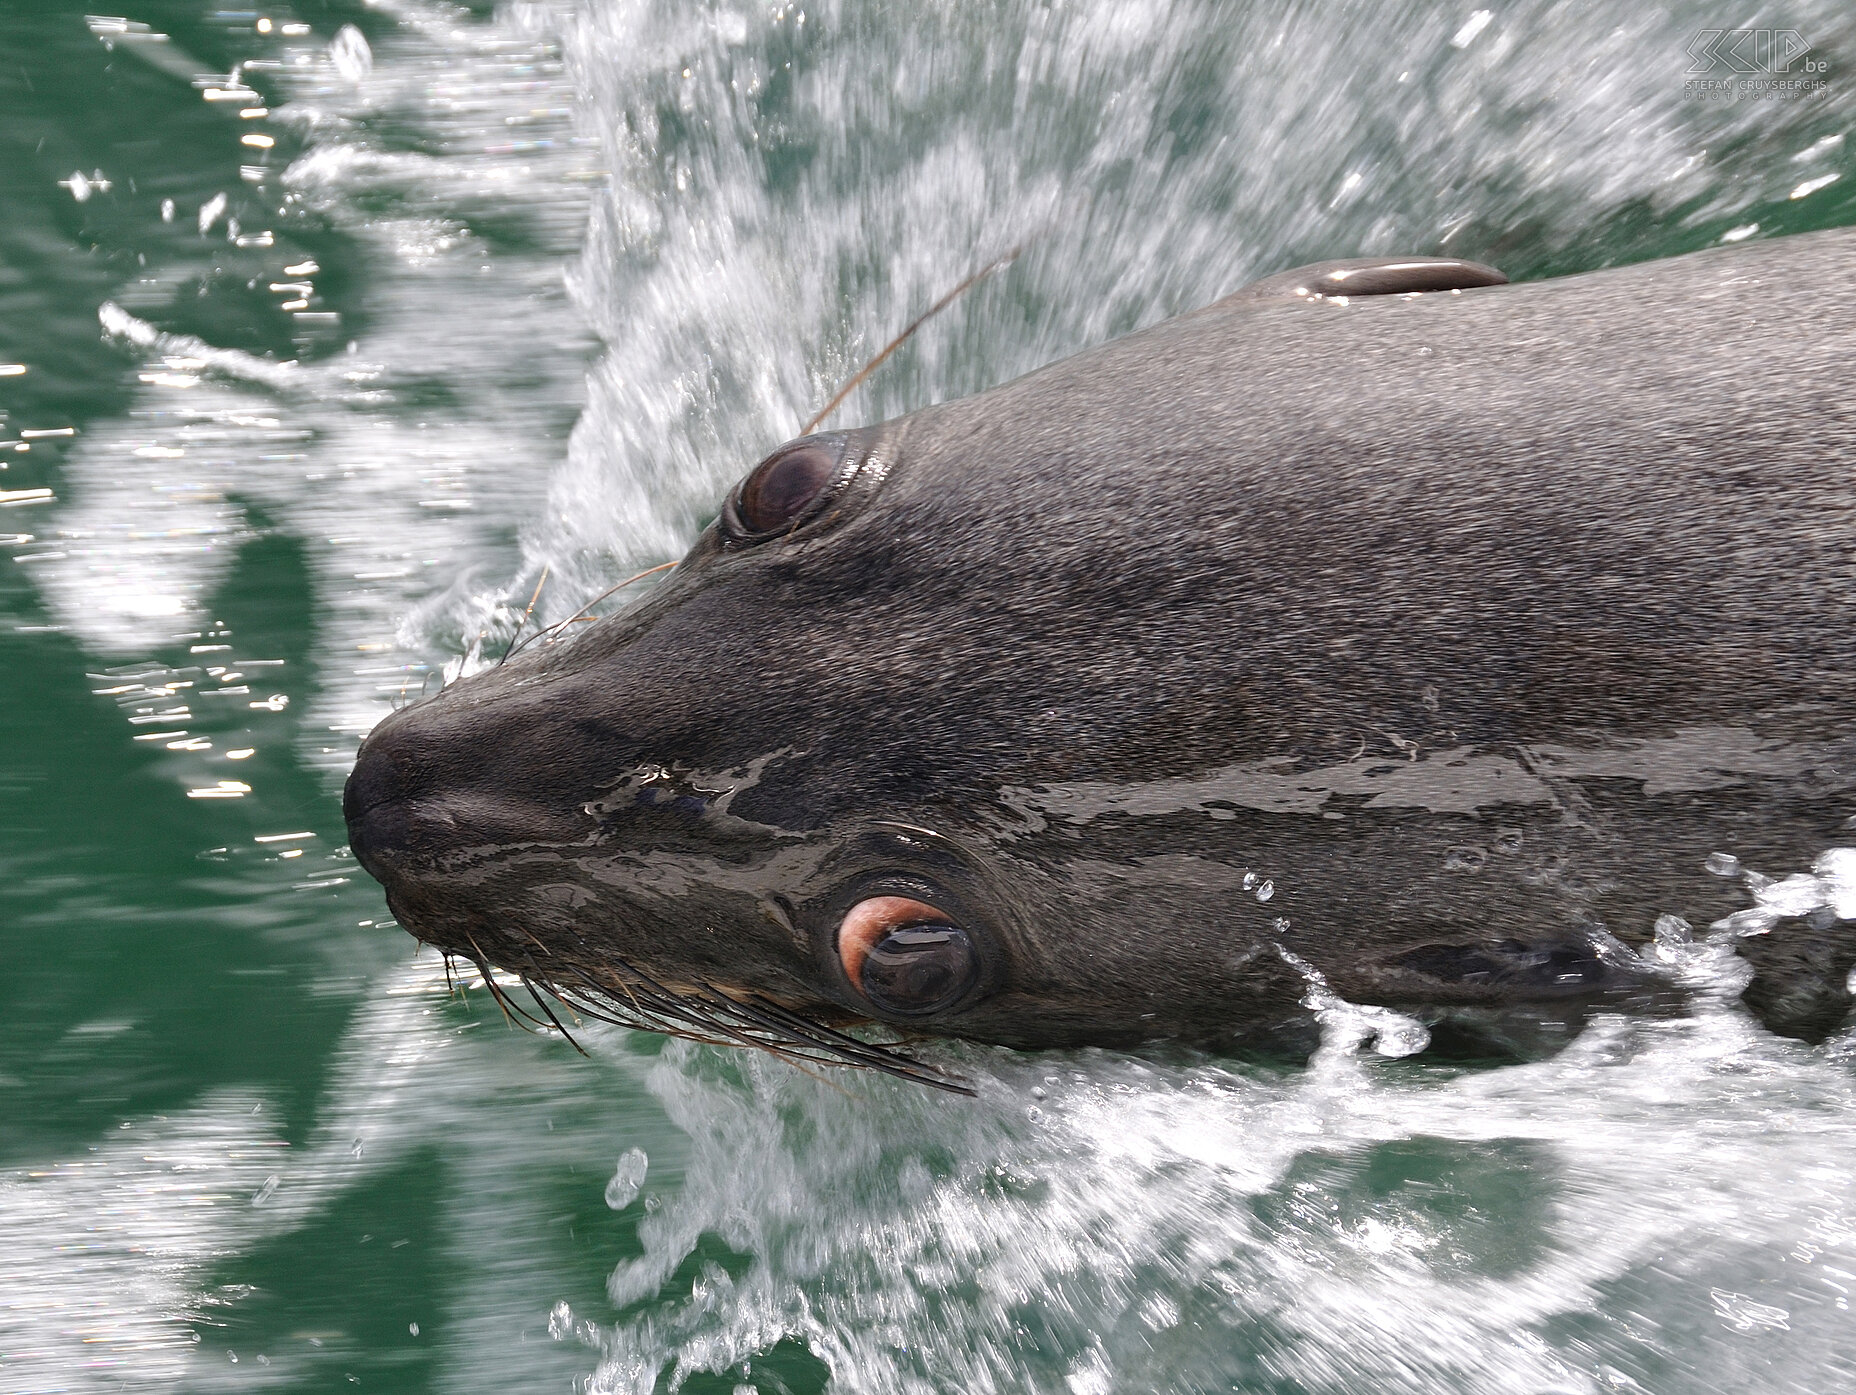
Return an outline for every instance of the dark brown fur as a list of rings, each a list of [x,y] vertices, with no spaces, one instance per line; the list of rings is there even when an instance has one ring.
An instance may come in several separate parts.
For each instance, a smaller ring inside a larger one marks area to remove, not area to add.
[[[877,891],[930,896],[982,943],[983,990],[954,1014],[912,1027],[1026,1047],[1167,1037],[1227,1042],[1298,1019],[1305,985],[1277,949],[1312,963],[1345,998],[1442,1012],[1639,995],[1655,983],[1629,953],[1666,913],[1702,926],[1748,904],[1747,887],[1703,868],[1716,851],[1773,874],[1807,869],[1856,809],[1856,494],[1856,232],[1765,241],[1552,282],[1349,300],[1237,296],[978,395],[851,434],[865,466],[826,512],[792,535],[745,547],[714,527],[645,602],[391,716],[367,740],[348,793],[355,848],[414,934],[562,984],[629,968],[672,991],[764,998],[820,1022],[872,1016],[838,966],[831,934],[848,904]],[[1757,973],[1746,1002],[1779,1032],[1820,1037],[1847,1011],[1852,927],[1820,915],[1743,943]]]

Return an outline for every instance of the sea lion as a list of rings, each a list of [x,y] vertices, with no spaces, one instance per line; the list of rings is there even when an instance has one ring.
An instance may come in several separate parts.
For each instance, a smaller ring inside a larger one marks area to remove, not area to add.
[[[1856,315],[1856,229],[1766,240],[1544,282],[1512,285],[1475,263],[1412,257],[1305,267],[964,400],[784,444],[746,474],[680,565],[646,600],[390,715],[365,740],[344,797],[353,847],[403,926],[435,945],[648,1025],[817,1055],[893,1059],[838,1032],[853,1020],[1030,1048],[1162,1038],[1227,1044],[1304,1019],[1311,973],[1345,1000],[1437,1012],[1641,994],[1656,981],[1637,954],[1662,916],[1703,926],[1749,904],[1732,862],[1779,872],[1810,866],[1856,809]],[[1741,948],[1756,970],[1746,999],[1774,1030],[1819,1038],[1845,1014],[1856,938],[1829,902],[1773,911]]]

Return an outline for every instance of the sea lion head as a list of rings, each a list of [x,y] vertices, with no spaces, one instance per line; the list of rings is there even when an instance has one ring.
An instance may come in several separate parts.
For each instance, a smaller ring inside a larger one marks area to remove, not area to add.
[[[1190,565],[1158,589],[1148,535],[1127,527],[1131,512],[1155,519],[1159,500],[1135,498],[1140,462],[1111,450],[1116,465],[1080,472],[1073,451],[1021,420],[985,424],[943,409],[869,429],[818,434],[782,446],[746,474],[686,558],[641,604],[460,682],[385,719],[366,739],[344,800],[354,848],[404,927],[442,948],[572,994],[753,1003],[827,1026],[871,1018],[899,1028],[1034,1046],[1183,1032],[1207,1009],[1190,926],[1156,954],[1116,929],[1117,897],[1050,857],[1050,821],[1014,796],[1061,779],[1123,781],[1184,747],[1215,761],[1204,717],[1169,694],[1162,615],[1193,583]],[[1294,977],[1275,959],[1217,1007],[1228,1022]],[[1259,930],[1273,917],[1222,863],[1216,876]],[[1176,478],[1164,508],[1186,525],[1198,507]],[[1059,834],[1066,865],[1078,840]]]
[[[1710,329],[1766,264],[1804,258],[1800,287],[1843,274],[1839,243],[1785,239],[1799,250],[1738,249],[1530,287],[1420,259],[1310,268],[969,398],[870,427],[802,437],[747,468],[685,560],[642,601],[391,714],[365,740],[344,799],[354,849],[404,927],[441,948],[648,1026],[817,1054],[873,1054],[837,1030],[858,1021],[1024,1047],[1178,1038],[1227,1043],[1306,1022],[1305,999],[1329,990],[1355,1002],[1479,1007],[1638,992],[1651,925],[1666,912],[1703,924],[1744,902],[1703,864],[1726,839],[1807,860],[1825,840],[1821,796],[1800,783],[1848,756],[1842,632],[1814,624],[1827,567],[1848,569],[1856,546],[1824,553],[1825,519],[1843,519],[1841,474],[1810,433],[1811,355],[1844,349],[1774,335],[1730,352]],[[1768,352],[1773,370],[1734,433],[1721,433],[1715,407]],[[1711,502],[1723,491],[1772,506],[1749,535]],[[1832,1018],[1849,1003],[1840,981],[1797,1012]],[[1752,476],[1784,480],[1784,494],[1748,494]],[[1656,448],[1633,452],[1620,421]]]

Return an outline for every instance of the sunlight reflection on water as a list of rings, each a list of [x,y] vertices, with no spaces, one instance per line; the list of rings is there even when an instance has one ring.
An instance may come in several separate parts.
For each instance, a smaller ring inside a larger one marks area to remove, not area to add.
[[[72,442],[60,492],[9,491],[9,542],[54,616],[89,648],[130,740],[159,742],[180,785],[207,802],[269,796],[249,757],[281,741],[334,783],[372,722],[478,643],[506,639],[546,567],[537,623],[562,618],[621,575],[679,553],[741,468],[790,433],[892,332],[976,264],[1025,241],[1026,257],[933,323],[843,411],[863,421],[976,389],[1316,255],[1460,249],[1529,275],[1772,232],[1837,189],[1855,99],[1730,105],[1685,92],[1686,47],[1715,10],[1618,8],[1600,23],[1548,2],[1491,10],[1022,4],[1002,11],[626,3],[505,5],[491,19],[424,3],[374,6],[395,24],[369,46],[283,21],[255,31],[247,73],[195,83],[245,149],[242,184],[163,215],[230,257],[294,337],[295,362],[163,326],[194,270],[151,263],[100,308],[100,326],[135,364],[130,405]],[[1814,1390],[1856,1361],[1853,1041],[1810,1049],[1760,1033],[1723,992],[1692,1019],[1597,1022],[1555,1060],[1473,1071],[1346,1050],[1391,1029],[1330,1002],[1327,1049],[1306,1072],[1252,1070],[1193,1057],[942,1050],[983,1087],[972,1106],[863,1078],[830,1090],[773,1062],[589,1030],[593,1062],[477,1025],[426,957],[375,985],[335,1049],[310,1137],[287,1139],[259,1093],[224,1090],[0,1183],[13,1266],[0,1341],[38,1389],[232,1385],[327,1376],[342,1342],[312,1332],[288,1352],[200,1340],[258,1300],[217,1282],[221,1262],[316,1224],[346,1196],[436,1156],[453,1283],[437,1389],[531,1389],[536,1365],[594,1391],[647,1391],[698,1370],[750,1383],[782,1342],[801,1342],[845,1390],[1697,1391]],[[309,675],[216,624],[212,600],[242,547],[281,536],[303,552],[314,616]],[[606,1255],[607,1305],[566,1307],[550,1170],[629,1229]],[[1773,872],[1749,916],[1801,895],[1845,896],[1842,862]],[[1724,984],[1738,966],[1670,931],[1668,962]],[[1819,3],[1791,18],[1828,53],[1853,36],[1846,13]],[[69,197],[90,200],[127,170],[70,174]],[[109,22],[97,34],[144,56],[166,50]],[[311,254],[308,221],[341,236]]]

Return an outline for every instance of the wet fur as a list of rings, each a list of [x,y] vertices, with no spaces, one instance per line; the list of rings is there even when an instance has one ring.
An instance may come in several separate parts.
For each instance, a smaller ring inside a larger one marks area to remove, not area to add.
[[[712,529],[644,602],[390,716],[367,741],[349,795],[356,845],[414,934],[559,983],[625,963],[667,985],[712,985],[834,1023],[863,1013],[830,948],[837,916],[871,887],[923,887],[986,941],[986,996],[924,1030],[1030,1047],[1165,1037],[1232,1042],[1304,1021],[1304,984],[1276,948],[1304,957],[1347,999],[1434,1011],[1655,997],[1657,985],[1613,945],[1641,945],[1662,913],[1702,926],[1748,903],[1744,888],[1703,868],[1717,850],[1774,874],[1806,869],[1856,808],[1856,509],[1856,233],[1841,231],[1753,243],[1551,282],[1336,303],[1234,297],[988,391],[871,428],[857,439],[886,465],[792,538],[738,549]],[[1792,921],[1741,947],[1757,971],[1746,1001],[1775,1031],[1818,1038],[1843,1018],[1856,943],[1849,924]]]

